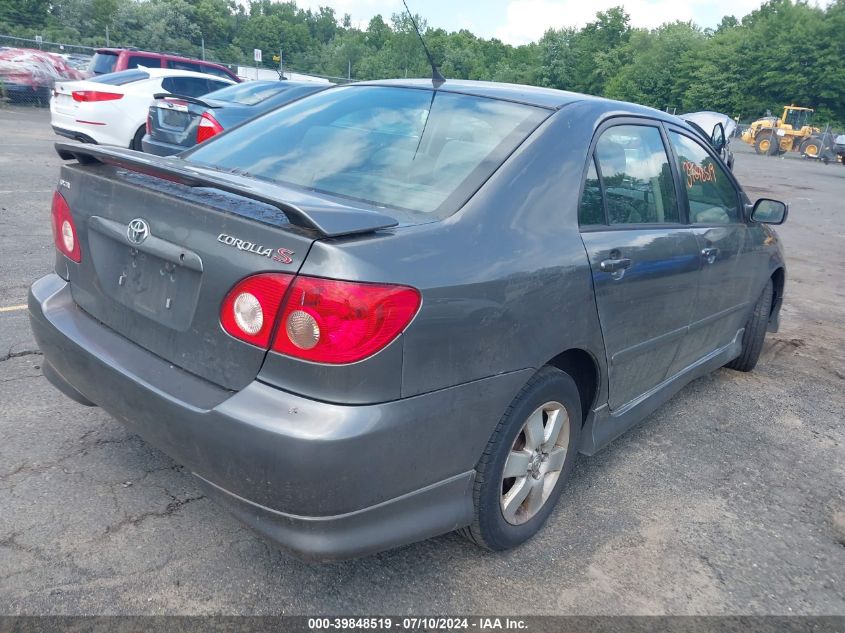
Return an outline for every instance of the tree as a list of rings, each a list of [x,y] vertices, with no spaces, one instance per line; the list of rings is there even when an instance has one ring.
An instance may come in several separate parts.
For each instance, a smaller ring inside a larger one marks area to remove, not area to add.
[[[597,68],[604,73],[607,84],[606,94],[610,97],[639,103],[660,109],[671,108],[680,112],[685,109],[684,96],[689,85],[691,71],[704,43],[704,34],[691,23],[677,22],[664,25],[653,31],[635,30],[625,45],[600,55]]]
[[[541,85],[555,88],[572,90],[576,81],[576,70],[577,54],[573,47],[573,41],[577,35],[577,31],[571,28],[556,30],[547,30],[539,42],[540,59],[537,80]]]
[[[548,29],[538,41],[518,47],[478,36],[466,29],[455,32],[429,27],[421,17],[416,17],[433,57],[447,79],[491,80],[533,84],[624,99],[656,107],[683,110],[713,109],[748,120],[791,103],[816,108],[821,122],[845,121],[845,0],[833,0],[823,9],[805,0],[768,0],[744,17],[724,16],[715,28],[703,30],[690,23],[672,23],[650,30],[632,28],[628,14],[621,5],[600,12],[582,28]],[[207,58],[236,63],[251,61],[254,47],[265,51],[265,67],[277,67],[271,56],[283,48],[286,67],[305,72],[357,79],[430,76],[430,68],[408,15],[395,13],[387,23],[380,14],[372,17],[364,30],[354,27],[348,13],[339,21],[333,8],[303,9],[290,0],[0,0],[0,33],[30,38],[39,33],[47,40],[92,46],[103,46],[107,26],[112,44],[199,55],[203,39]]]

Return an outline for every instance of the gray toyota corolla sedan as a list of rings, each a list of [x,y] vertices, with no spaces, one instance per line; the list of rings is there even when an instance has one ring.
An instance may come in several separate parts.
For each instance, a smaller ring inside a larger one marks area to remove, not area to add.
[[[210,495],[259,532],[304,557],[320,561],[366,554],[458,529],[478,544],[497,551],[518,545],[537,532],[554,509],[578,452],[591,455],[642,419],[693,379],[724,365],[745,372],[755,367],[766,331],[776,331],[785,283],[784,256],[773,225],[785,220],[786,205],[769,199],[751,203],[707,142],[679,119],[648,108],[560,91],[494,83],[414,80],[364,83],[325,90],[235,128],[177,158],[92,146],[56,145],[65,160],[51,208],[57,253],[55,272],[33,283],[28,300],[32,326],[44,355],[43,372],[58,389],[81,404],[96,404],[191,470]]]

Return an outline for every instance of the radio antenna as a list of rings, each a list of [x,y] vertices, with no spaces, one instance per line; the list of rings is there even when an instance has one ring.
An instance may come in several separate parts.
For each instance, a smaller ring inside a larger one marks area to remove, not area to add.
[[[426,44],[413,15],[409,9],[406,1],[402,0],[403,4],[421,43],[424,50],[432,71],[432,82],[435,89],[439,88],[446,80],[440,72],[435,63]]]

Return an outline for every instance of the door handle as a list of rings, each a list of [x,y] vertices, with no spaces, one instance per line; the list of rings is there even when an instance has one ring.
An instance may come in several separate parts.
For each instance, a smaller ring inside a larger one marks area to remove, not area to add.
[[[632,260],[628,258],[620,258],[616,259],[608,259],[600,262],[600,271],[613,273],[623,271],[630,267],[632,264]]]
[[[713,264],[715,261],[719,253],[719,249],[714,247],[708,247],[701,250],[701,254],[705,259],[708,264]]]

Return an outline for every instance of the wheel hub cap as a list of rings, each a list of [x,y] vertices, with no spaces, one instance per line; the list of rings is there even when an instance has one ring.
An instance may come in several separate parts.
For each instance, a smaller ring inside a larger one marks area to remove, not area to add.
[[[528,472],[534,479],[539,479],[540,475],[540,469],[544,459],[542,453],[536,452],[532,458],[529,464]]]

